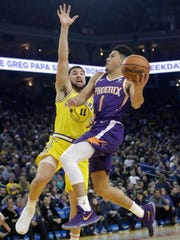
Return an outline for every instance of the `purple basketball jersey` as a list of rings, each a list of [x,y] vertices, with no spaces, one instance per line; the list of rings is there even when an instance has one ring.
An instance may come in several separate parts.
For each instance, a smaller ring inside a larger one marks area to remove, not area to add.
[[[95,153],[90,159],[90,172],[104,170],[108,173],[110,172],[111,164],[111,158],[112,154],[116,151],[122,142],[124,137],[124,125],[121,123],[122,115],[126,107],[128,100],[128,96],[125,90],[125,78],[121,77],[117,79],[109,81],[107,78],[105,73],[95,84],[94,102],[94,106],[96,117],[96,122],[91,129],[73,143],[76,143],[84,141],[88,141],[95,149]]]
[[[109,80],[107,78],[107,74],[105,74],[96,82],[95,86],[94,97],[94,109],[97,121],[98,120],[104,120],[111,119],[119,121],[123,120],[122,119],[122,114],[124,111],[126,107],[128,99],[129,98],[125,90],[125,78],[123,77],[117,78],[119,79]]]

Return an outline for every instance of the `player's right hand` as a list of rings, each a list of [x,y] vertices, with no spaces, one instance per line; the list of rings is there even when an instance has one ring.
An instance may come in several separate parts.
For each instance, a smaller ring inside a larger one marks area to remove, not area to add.
[[[130,83],[134,84],[135,87],[140,87],[144,88],[144,87],[147,83],[149,78],[149,74],[147,73],[142,73],[144,74],[140,74],[136,75],[135,79],[133,81],[131,78],[127,78],[127,79]]]

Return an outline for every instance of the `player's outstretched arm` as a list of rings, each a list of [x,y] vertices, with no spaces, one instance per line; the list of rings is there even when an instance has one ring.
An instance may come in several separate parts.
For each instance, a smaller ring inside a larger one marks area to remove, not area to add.
[[[71,89],[71,84],[68,78],[68,74],[69,62],[68,57],[69,53],[68,42],[68,38],[69,28],[74,21],[78,18],[78,16],[70,17],[71,6],[70,5],[66,6],[66,4],[62,4],[64,5],[60,5],[58,11],[57,9],[57,14],[59,18],[61,26],[60,36],[59,40],[58,51],[58,62],[57,66],[56,83],[56,88],[57,96],[62,98],[65,97],[60,95],[64,95],[63,94]]]
[[[79,106],[85,103],[92,95],[94,91],[94,87],[95,83],[97,80],[102,74],[101,72],[97,72],[89,81],[86,87],[76,96],[67,100],[65,104],[65,106],[69,107],[70,108]]]

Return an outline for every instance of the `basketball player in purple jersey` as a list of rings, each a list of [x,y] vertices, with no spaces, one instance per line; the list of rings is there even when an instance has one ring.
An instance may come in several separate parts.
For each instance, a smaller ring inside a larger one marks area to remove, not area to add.
[[[77,209],[78,209],[77,215],[67,223],[63,224],[63,228],[68,229],[85,226],[97,221],[97,216],[91,209],[84,186],[84,182],[82,174],[77,164],[85,158],[89,158],[91,176],[95,192],[102,197],[107,199],[122,207],[126,208],[140,218],[147,227],[150,236],[153,236],[153,224],[155,216],[155,209],[153,203],[150,203],[140,207],[119,189],[109,185],[109,174],[111,167],[111,157],[121,144],[124,137],[124,126],[122,122],[123,114],[129,102],[134,109],[140,108],[144,101],[143,94],[143,90],[148,80],[149,75],[145,74],[137,77],[135,82],[125,79],[122,75],[121,68],[121,64],[124,58],[134,53],[126,45],[119,45],[115,47],[106,60],[106,73],[96,73],[90,80],[87,86],[76,96],[66,101],[66,104],[70,109],[81,105],[94,93],[94,99],[95,123],[90,130],[72,144],[62,155],[60,160],[67,175],[77,195],[78,203]]]

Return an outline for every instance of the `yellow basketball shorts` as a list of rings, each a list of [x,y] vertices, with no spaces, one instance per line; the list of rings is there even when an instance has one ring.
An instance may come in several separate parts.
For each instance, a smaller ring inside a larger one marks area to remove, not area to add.
[[[62,168],[62,165],[60,161],[60,158],[62,154],[71,144],[71,143],[57,137],[51,136],[49,137],[49,141],[47,142],[45,147],[41,153],[36,157],[35,161],[37,165],[39,164],[41,160],[50,155],[57,161],[57,165],[56,172],[61,168]],[[88,189],[89,171],[89,166],[88,159],[86,160],[84,160],[78,164],[81,170],[83,175],[86,188],[86,190]],[[65,175],[65,189],[68,193],[68,191],[73,191],[73,188],[66,174]]]

